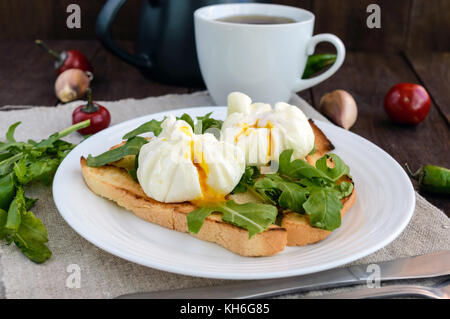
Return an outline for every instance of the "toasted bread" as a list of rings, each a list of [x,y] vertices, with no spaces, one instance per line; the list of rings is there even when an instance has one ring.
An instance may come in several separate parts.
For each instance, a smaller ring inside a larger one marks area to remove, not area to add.
[[[309,216],[287,211],[281,221],[281,227],[273,224],[265,231],[255,235],[249,239],[247,230],[222,221],[221,214],[213,214],[206,218],[204,223],[198,234],[193,234],[188,231],[186,215],[198,207],[189,202],[179,203],[164,203],[153,200],[146,195],[139,184],[135,182],[127,172],[126,169],[134,168],[135,156],[128,156],[121,160],[101,167],[88,167],[85,158],[81,158],[81,167],[83,176],[89,188],[96,194],[115,202],[120,206],[131,211],[137,216],[145,220],[173,230],[188,233],[200,239],[218,244],[235,253],[244,256],[271,256],[283,250],[286,245],[290,246],[311,244],[325,239],[331,232],[310,226]],[[335,148],[321,130],[310,119],[310,123],[315,135],[315,152],[306,157],[306,161],[312,165],[322,156]],[[355,189],[350,196],[341,200],[343,207],[341,211],[342,217],[356,200]],[[253,201],[252,196],[235,194],[228,197],[239,203]],[[344,177],[343,179],[351,181],[351,179]],[[111,147],[116,148],[122,144]]]
[[[332,232],[311,226],[308,215],[304,215],[293,212],[289,212],[284,214],[280,225],[288,231],[288,246],[302,246],[315,243],[323,240],[331,234]],[[327,153],[331,151],[335,148],[325,135],[315,124],[311,119],[309,121],[315,136],[315,152],[306,157],[306,161],[314,167],[317,160]],[[354,187],[351,195],[341,200],[343,207],[341,210],[341,217],[343,217],[348,210],[356,202],[356,192]],[[349,177],[343,177],[339,182],[346,180],[346,181],[353,182]]]
[[[81,167],[83,176],[90,190],[98,195],[111,200],[143,219],[170,229],[188,233],[186,215],[197,207],[188,202],[173,204],[161,203],[146,196],[139,184],[134,181],[124,169],[110,165],[95,168],[87,166],[85,158],[81,158]],[[190,234],[200,239],[218,244],[235,253],[244,256],[270,256],[283,250],[287,242],[287,233],[285,229],[272,224],[265,232],[254,235],[249,239],[248,231],[239,227],[223,222],[220,214],[213,214],[207,218],[198,234]]]

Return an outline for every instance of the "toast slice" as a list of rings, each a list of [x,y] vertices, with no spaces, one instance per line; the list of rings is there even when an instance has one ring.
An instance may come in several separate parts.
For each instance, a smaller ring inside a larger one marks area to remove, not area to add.
[[[158,202],[148,197],[143,191],[140,185],[134,181],[125,169],[110,165],[95,168],[87,166],[85,158],[81,158],[81,168],[83,176],[89,188],[96,194],[115,202],[120,206],[132,212],[137,216],[145,220],[173,230],[188,233],[186,215],[197,207],[189,202],[171,204]],[[211,214],[205,221],[198,234],[190,234],[200,239],[218,244],[235,253],[244,256],[268,256],[273,255],[283,250],[287,243],[287,233],[286,229],[272,224],[265,232],[254,235],[249,240],[248,231],[239,227],[223,222],[220,214]]]
[[[249,239],[247,230],[222,221],[221,214],[213,214],[206,218],[204,223],[198,234],[193,234],[188,232],[186,215],[197,207],[190,202],[178,203],[162,203],[149,198],[144,192],[139,184],[135,182],[127,172],[126,168],[134,168],[135,156],[128,156],[119,161],[100,167],[88,167],[84,157],[80,160],[83,177],[91,191],[100,196],[116,202],[120,206],[132,212],[137,216],[145,220],[173,230],[187,233],[200,239],[218,244],[235,253],[244,256],[271,256],[283,250],[286,245],[291,246],[311,244],[325,239],[331,232],[310,226],[309,216],[287,211],[281,221],[281,227],[273,224],[265,231],[255,235]],[[312,165],[325,154],[334,149],[332,144],[321,130],[310,119],[310,123],[315,135],[315,152],[306,157],[306,161]],[[340,213],[342,217],[354,203],[356,198],[355,189],[350,196],[341,200],[343,207]],[[253,197],[245,193],[230,195],[230,198],[239,203],[254,201]],[[343,180],[352,181],[344,176]],[[116,148],[122,144],[111,147]]]
[[[281,222],[281,226],[286,229],[288,234],[287,245],[290,246],[302,246],[315,243],[323,240],[331,234],[332,232],[311,226],[308,215],[304,215],[293,212],[288,212],[284,214]],[[313,154],[306,156],[306,161],[314,167],[317,160],[335,148],[322,131],[321,131],[310,118],[309,122],[313,130],[315,137],[315,144],[316,150]],[[344,207],[341,210],[341,217],[343,217],[356,200],[355,186],[351,195],[340,200]],[[349,177],[342,177],[338,182],[346,181],[353,182]]]

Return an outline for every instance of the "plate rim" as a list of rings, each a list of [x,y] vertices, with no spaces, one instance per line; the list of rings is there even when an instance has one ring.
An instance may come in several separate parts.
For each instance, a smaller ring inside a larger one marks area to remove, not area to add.
[[[123,259],[143,266],[152,268],[177,274],[186,275],[204,278],[233,280],[244,280],[267,279],[284,278],[315,273],[338,267],[357,260],[369,255],[388,245],[402,233],[409,223],[414,213],[416,203],[415,196],[415,192],[411,182],[401,166],[392,156],[377,145],[369,140],[357,134],[343,129],[332,124],[320,120],[312,119],[320,125],[331,126],[335,129],[343,130],[354,138],[362,140],[369,143],[391,161],[404,176],[408,182],[408,193],[405,189],[405,195],[412,199],[408,203],[408,211],[404,213],[403,222],[392,231],[390,235],[370,247],[358,253],[353,254],[336,262],[323,263],[318,265],[315,270],[304,272],[295,269],[288,271],[273,271],[253,274],[232,272],[228,273],[206,270],[202,270],[198,271],[166,264],[162,265],[157,262],[155,263],[150,260],[143,260],[132,256],[128,256],[120,250],[116,250],[105,246],[102,242],[83,230],[66,218],[64,203],[61,199],[63,196],[57,195],[62,191],[58,187],[61,173],[69,160],[70,152],[59,166],[55,175],[52,187],[53,199],[59,213],[67,224],[78,234],[86,240],[106,252]],[[100,136],[107,135],[109,131],[118,130],[123,126],[127,126],[131,122],[154,118],[175,112],[179,112],[188,113],[193,111],[204,110],[208,113],[221,109],[226,108],[226,106],[194,106],[196,107],[181,108],[152,113],[124,121],[110,127],[96,134]],[[87,140],[84,140],[71,151],[75,150]]]

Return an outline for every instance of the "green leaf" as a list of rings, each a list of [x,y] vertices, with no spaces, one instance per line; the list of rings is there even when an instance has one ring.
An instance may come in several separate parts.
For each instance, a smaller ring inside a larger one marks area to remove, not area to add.
[[[2,176],[10,172],[12,165],[21,158],[21,157],[25,155],[22,153],[18,153],[0,162],[0,176]]]
[[[0,153],[0,162],[2,162],[4,160],[9,158],[10,157],[14,155],[15,154],[13,154],[9,152],[3,152],[5,153]]]
[[[153,119],[150,121],[143,124],[137,128],[126,134],[123,137],[124,140],[129,140],[141,134],[152,132],[155,136],[157,136],[161,133],[162,129],[161,125],[165,118],[164,119],[160,121]]]
[[[7,213],[5,210],[1,209],[0,210],[0,240],[1,240],[6,237],[7,233],[6,229],[5,228],[6,223],[7,219]]]
[[[78,130],[89,126],[90,124],[90,120],[85,120],[85,121],[77,123],[59,132],[53,134],[48,137],[48,138],[41,141],[35,145],[33,146],[37,149],[44,149],[49,148],[54,146],[53,144],[60,139]]]
[[[259,180],[255,183],[255,187],[256,191],[260,192],[264,192],[265,196],[270,197],[276,206],[278,204],[281,208],[289,209],[295,212],[302,213],[304,212],[303,205],[307,198],[309,191],[297,184],[292,182],[286,181],[279,176],[275,174],[270,174]]]
[[[21,122],[17,122],[13,124],[9,127],[9,128],[6,134],[6,139],[9,143],[13,143],[17,141],[15,139],[14,136],[15,130],[17,127],[17,126],[21,124]]]
[[[322,172],[330,179],[335,182],[344,175],[349,175],[349,168],[339,156],[335,154],[327,154],[316,161],[316,168]],[[328,166],[327,161],[329,159],[334,163],[334,167],[332,168]]]
[[[248,187],[254,185],[255,181],[260,175],[258,168],[253,166],[246,166],[244,173],[242,176],[240,181],[233,191],[231,192],[232,194],[237,193],[241,193],[246,192]]]
[[[8,244],[14,241],[19,248],[31,259],[36,262],[42,262],[50,258],[51,252],[45,244],[47,240],[47,231],[41,221],[28,211],[35,203],[37,199],[27,198],[24,194],[23,186],[33,181],[41,181],[45,183],[50,183],[60,162],[75,145],[60,139],[71,133],[90,125],[90,121],[88,120],[71,126],[39,142],[29,139],[27,143],[23,142],[17,142],[14,137],[15,130],[20,123],[12,124],[6,134],[7,142],[0,142],[0,239],[5,238]]]
[[[46,156],[31,161],[24,157],[14,164],[13,170],[18,180],[23,186],[31,182],[40,181],[47,185],[51,184],[54,175],[61,161],[60,157],[58,156],[55,158],[51,156]]]
[[[220,130],[222,126],[223,122],[222,120],[217,120],[213,118],[210,117],[212,113],[213,112],[210,112],[203,116],[198,116],[197,119],[198,122],[201,122],[202,130],[201,134],[202,133],[203,134],[209,129],[215,129]]]
[[[279,162],[279,173],[288,177],[294,180],[305,178],[310,179],[314,178],[329,179],[326,175],[316,168],[305,161],[300,159],[297,159],[291,162],[291,157],[293,153],[292,149],[283,151],[280,155]]]
[[[117,161],[128,155],[137,155],[144,144],[149,143],[144,137],[135,136],[127,141],[125,144],[119,147],[105,152],[95,157],[89,155],[87,159],[87,165],[91,167],[97,167],[105,165],[109,163]]]
[[[52,254],[48,247],[44,244],[48,241],[47,231],[40,219],[36,218],[32,212],[26,212],[22,217],[22,221],[18,230],[14,237],[14,242],[22,251],[26,256],[36,263],[40,263],[44,262],[50,258]]]
[[[6,212],[9,208],[10,204],[14,197],[15,196],[16,188],[15,189],[13,174],[11,173],[0,178],[0,209],[6,210]]]
[[[278,200],[281,194],[281,190],[278,187],[277,183],[271,179],[267,177],[265,177],[257,180],[254,185],[253,188],[264,200],[265,203],[269,203],[276,206],[278,204]],[[252,188],[251,185],[250,188]]]
[[[334,192],[329,190],[323,189],[318,190],[314,190],[310,195],[307,201],[303,204],[306,214],[310,216],[310,222],[311,226],[330,231],[332,231],[341,226],[341,214],[342,204]]]
[[[28,210],[32,208],[38,200],[39,199],[29,198],[25,196],[25,204],[26,210]]]
[[[28,170],[26,163],[26,158],[24,157],[23,156],[20,160],[14,163],[13,171],[19,183],[23,184],[27,184],[28,182],[27,174]]]
[[[139,181],[137,176],[137,172],[139,164],[139,161],[137,160],[139,156],[139,152],[135,157],[134,162],[134,167],[132,168],[127,168],[127,171],[136,183],[139,183]]]
[[[354,185],[350,182],[344,181],[334,186],[333,187],[333,191],[335,191],[336,196],[340,199],[344,198],[352,194]]]
[[[278,183],[278,187],[282,190],[282,192],[278,200],[280,206],[284,208],[295,212],[302,213],[304,212],[303,205],[307,200],[306,196],[308,195],[308,191],[300,186],[294,183],[286,182]]]
[[[239,204],[231,200],[223,203],[219,203],[211,206],[198,208],[187,215],[188,230],[193,233],[198,233],[204,222],[205,218],[214,212],[218,212],[222,213],[222,220],[226,222],[248,230],[249,234],[249,238],[258,233],[265,231],[270,225],[274,223],[278,212],[276,207],[271,205],[251,203]]]
[[[194,129],[194,122],[192,118],[191,118],[189,114],[185,113],[180,117],[175,118],[178,120],[183,120],[189,124],[191,127],[193,131]]]
[[[22,187],[18,187],[16,194],[10,205],[8,212],[7,221],[5,227],[7,229],[8,233],[14,235],[18,230],[21,223],[21,218],[26,212],[26,205],[24,195],[24,191]]]
[[[37,161],[31,163],[28,169],[29,175],[29,182],[36,181],[41,181],[46,185],[50,185],[53,179],[53,177],[60,163],[60,160],[55,158],[51,159],[44,159]]]

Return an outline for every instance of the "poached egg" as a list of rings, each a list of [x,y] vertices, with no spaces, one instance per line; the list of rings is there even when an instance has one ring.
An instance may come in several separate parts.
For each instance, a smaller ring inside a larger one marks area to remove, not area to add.
[[[150,197],[160,202],[171,203],[189,201],[199,205],[211,202],[225,201],[225,196],[230,193],[239,182],[245,170],[245,160],[244,153],[237,147],[232,144],[218,140],[211,134],[195,134],[189,124],[182,120],[178,120],[173,116],[169,116],[162,124],[162,130],[159,136],[153,138],[141,148],[138,159],[137,178],[145,193]]]
[[[253,103],[249,96],[239,92],[234,92],[229,94],[228,99],[228,115],[222,126],[221,133],[221,140],[236,145],[245,154],[246,164],[258,166],[266,165],[269,161],[274,160],[278,161],[280,153],[287,149],[293,149],[292,159],[298,159],[303,158],[311,152],[314,147],[314,134],[306,116],[298,107],[281,102],[276,103],[273,109],[269,104],[259,103]]]

